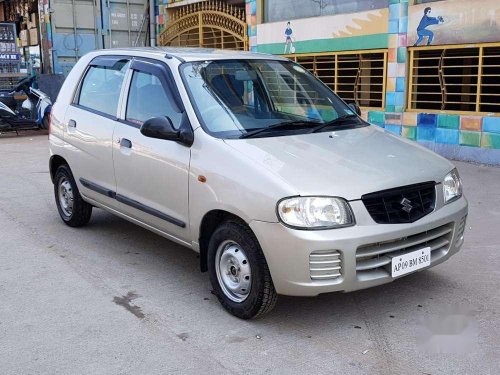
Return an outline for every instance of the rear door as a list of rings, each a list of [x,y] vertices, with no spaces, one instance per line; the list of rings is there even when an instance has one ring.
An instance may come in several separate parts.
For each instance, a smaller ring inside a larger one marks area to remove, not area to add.
[[[178,95],[172,75],[165,64],[148,60],[143,60],[136,58],[131,65],[131,73],[127,89],[127,96],[124,100],[120,123],[116,125],[114,134],[113,157],[117,188],[116,199],[124,205],[119,207],[121,211],[178,239],[188,241],[188,177],[190,157],[190,148],[173,141],[145,137],[140,132],[140,126],[147,120],[154,117],[167,116],[172,120],[174,127],[179,128],[183,115],[182,104]]]
[[[79,85],[73,102],[66,111],[65,120],[66,133],[65,138],[70,147],[67,154],[69,164],[81,191],[87,197],[111,206],[117,204],[112,198],[116,188],[112,156],[113,131],[117,121],[118,104],[122,94],[125,74],[130,66],[130,60],[122,56],[102,56],[94,59],[88,67]]]

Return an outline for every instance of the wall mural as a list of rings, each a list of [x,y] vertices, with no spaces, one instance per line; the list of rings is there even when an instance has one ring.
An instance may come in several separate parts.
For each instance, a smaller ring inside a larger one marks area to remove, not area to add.
[[[408,45],[426,45],[434,44],[438,45],[447,44],[459,44],[483,42],[496,42],[500,33],[500,0],[481,0],[481,6],[473,7],[470,0],[449,0],[410,6],[409,12]]]
[[[288,53],[291,53],[291,54],[295,53],[295,48],[293,45],[293,38],[295,38],[295,36],[293,36],[293,31],[291,27],[290,21],[287,21],[287,26],[285,30],[285,43],[284,54],[286,54],[287,53],[287,47],[289,47],[288,49]]]
[[[417,46],[427,37],[427,45],[430,45],[432,42],[434,37],[434,33],[428,29],[429,26],[434,25],[438,25],[444,23],[444,20],[442,16],[434,17],[431,16],[432,8],[427,6],[424,10],[424,14],[419,24],[418,25],[416,30],[418,37],[417,41],[415,42],[415,46]]]
[[[320,17],[314,19],[314,27],[311,27],[311,20],[307,18],[260,24],[257,27],[258,51],[280,54],[287,54],[319,51],[323,50],[330,51],[338,50],[335,42],[348,43],[349,38],[354,37],[376,36],[381,48],[387,45],[388,20],[389,14],[388,8],[364,12]],[[352,50],[352,41],[350,41],[350,47]]]

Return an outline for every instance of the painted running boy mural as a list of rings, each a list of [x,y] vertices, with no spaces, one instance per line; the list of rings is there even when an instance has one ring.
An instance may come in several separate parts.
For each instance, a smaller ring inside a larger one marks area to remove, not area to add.
[[[288,21],[286,26],[285,33],[285,43],[284,52],[286,55],[287,51],[287,47],[289,47],[289,53],[292,53],[292,55],[295,51],[295,49],[293,45],[292,37],[293,31],[290,25],[290,21]]]
[[[424,37],[427,37],[427,45],[430,45],[432,42],[434,37],[434,33],[426,28],[430,26],[444,23],[444,19],[440,16],[436,17],[430,17],[431,11],[431,7],[426,7],[424,10],[424,15],[421,20],[417,28],[417,32],[418,38],[414,45],[417,46],[423,41]]]

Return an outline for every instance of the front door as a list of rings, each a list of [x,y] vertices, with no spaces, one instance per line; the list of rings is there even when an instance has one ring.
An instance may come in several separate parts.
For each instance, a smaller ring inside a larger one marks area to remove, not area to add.
[[[167,116],[171,119],[174,127],[178,128],[182,117],[178,96],[172,92],[175,87],[166,65],[160,62],[142,61],[138,59],[133,61],[127,90],[128,94],[120,123],[116,125],[114,135],[113,156],[117,189],[116,200],[122,204],[120,210],[137,219],[178,239],[189,242],[188,213],[188,178],[190,155],[190,148],[175,142],[145,137],[140,132],[140,126],[147,120],[154,117]]]

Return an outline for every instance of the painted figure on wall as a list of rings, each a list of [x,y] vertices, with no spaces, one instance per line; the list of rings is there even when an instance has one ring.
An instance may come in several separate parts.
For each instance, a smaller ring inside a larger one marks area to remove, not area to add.
[[[287,51],[287,46],[289,50],[290,51],[288,52],[293,54],[295,51],[295,47],[293,46],[293,42],[292,37],[293,31],[290,25],[290,21],[288,21],[286,26],[285,33],[285,43],[284,52],[286,55]]]
[[[443,17],[440,16],[436,17],[430,17],[431,11],[431,7],[426,7],[424,10],[424,15],[421,20],[417,28],[417,32],[418,38],[414,46],[417,46],[423,41],[424,37],[427,37],[427,45],[430,45],[432,42],[434,37],[434,33],[426,28],[432,25],[442,24],[444,21]]]

